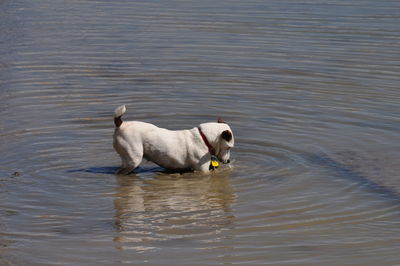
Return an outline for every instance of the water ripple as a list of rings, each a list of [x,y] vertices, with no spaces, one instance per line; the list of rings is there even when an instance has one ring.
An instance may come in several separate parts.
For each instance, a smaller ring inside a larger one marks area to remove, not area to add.
[[[399,97],[398,14],[399,4],[395,1],[364,1],[362,6],[353,1],[247,1],[245,7],[242,1],[133,1],[21,1],[0,1],[0,94],[1,98],[0,145],[1,158],[0,181],[0,245],[2,249],[0,264],[122,264],[260,264],[396,264],[398,259],[399,227],[398,167]],[[112,148],[112,110],[120,104],[128,104],[125,119],[146,121],[172,129],[192,128],[203,122],[223,117],[234,130],[236,146],[232,153],[232,167],[219,169],[208,175],[196,173],[169,173],[147,161],[130,176],[114,175],[120,161]]]

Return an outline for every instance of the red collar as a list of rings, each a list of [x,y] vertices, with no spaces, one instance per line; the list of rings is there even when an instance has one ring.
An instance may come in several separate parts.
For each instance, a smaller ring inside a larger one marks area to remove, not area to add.
[[[207,138],[199,127],[198,128],[199,132],[205,144],[208,148],[209,151],[211,155],[215,155],[215,149],[216,148],[212,147]]]

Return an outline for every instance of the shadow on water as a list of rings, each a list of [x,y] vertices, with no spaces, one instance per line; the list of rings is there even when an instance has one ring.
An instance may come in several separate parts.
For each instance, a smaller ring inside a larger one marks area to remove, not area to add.
[[[350,181],[358,183],[366,188],[373,193],[375,193],[387,198],[398,201],[400,201],[400,193],[394,188],[388,187],[372,180],[372,178],[362,174],[358,172],[349,165],[346,165],[330,157],[329,155],[321,153],[322,154],[309,154],[304,157],[310,162],[321,166],[332,171],[334,173]]]
[[[74,173],[81,172],[97,174],[115,174],[119,167],[105,166],[101,166],[97,167],[92,167],[77,169],[72,169],[67,171],[67,173]],[[133,173],[138,173],[136,174],[143,173],[150,173],[152,172],[156,173],[158,172],[165,173],[168,171],[160,167],[139,167],[132,172]]]
[[[130,173],[131,174],[152,173],[173,174],[181,174],[189,173],[194,172],[188,169],[169,170],[158,166],[157,166],[140,166]],[[67,173],[74,173],[81,172],[97,174],[115,174],[119,168],[120,167],[104,166],[100,166],[98,167],[92,167],[77,169],[72,169],[67,171]]]

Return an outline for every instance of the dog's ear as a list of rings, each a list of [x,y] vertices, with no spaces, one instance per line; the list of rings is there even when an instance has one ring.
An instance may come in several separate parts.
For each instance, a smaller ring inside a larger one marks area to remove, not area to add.
[[[226,123],[223,119],[219,117],[217,121],[219,123]]]
[[[226,130],[222,132],[221,137],[228,142],[232,140],[232,133],[228,130]]]

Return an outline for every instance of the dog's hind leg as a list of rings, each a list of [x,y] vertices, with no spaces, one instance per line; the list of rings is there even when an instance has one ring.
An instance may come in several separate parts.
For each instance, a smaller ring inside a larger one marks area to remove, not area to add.
[[[132,172],[135,168],[130,166],[126,166],[128,167],[121,167],[121,168],[117,170],[116,174],[119,175],[127,175]]]
[[[117,170],[116,174],[126,175],[127,174],[133,170],[134,169],[130,169],[129,164],[126,158],[125,157],[121,157],[121,167]]]
[[[130,173],[131,172],[140,165],[141,162],[143,157],[143,147],[138,146],[134,148],[130,146],[129,146],[120,153],[122,164],[121,168],[117,171],[117,174],[120,174],[125,175]]]

